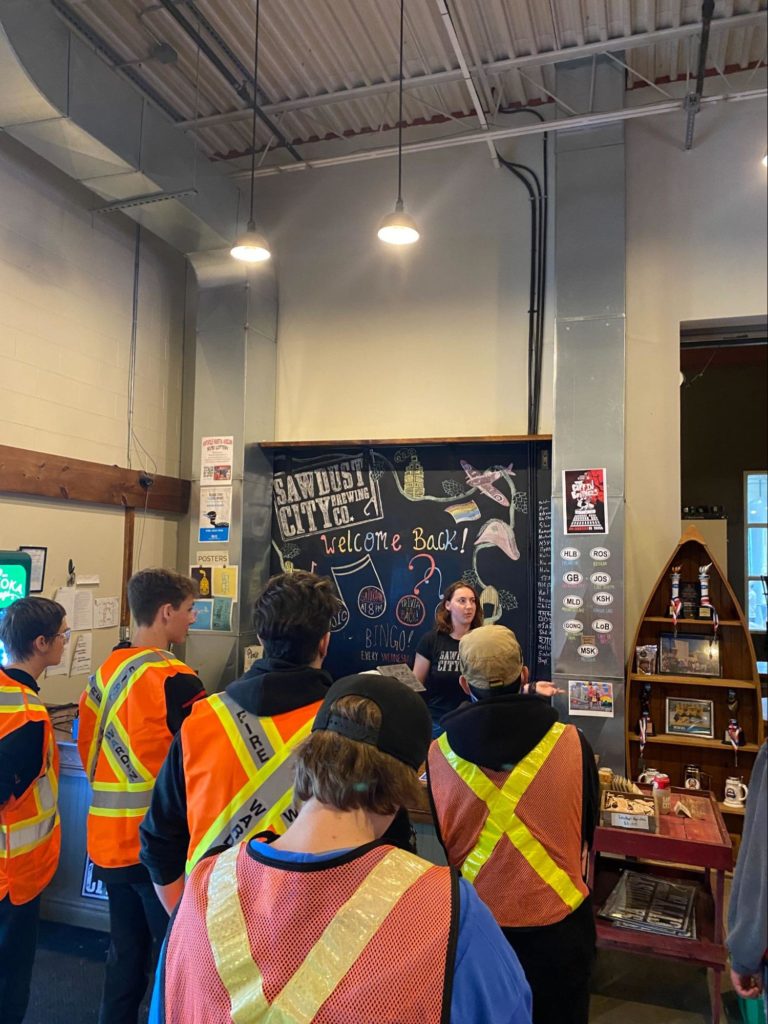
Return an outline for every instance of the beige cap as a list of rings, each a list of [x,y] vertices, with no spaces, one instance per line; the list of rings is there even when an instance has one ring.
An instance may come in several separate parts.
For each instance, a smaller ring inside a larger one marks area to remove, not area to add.
[[[485,625],[472,630],[461,639],[459,647],[459,659],[460,671],[470,685],[478,689],[486,689],[500,687],[516,682],[520,677],[523,666],[523,658],[521,648],[514,633],[506,627],[499,625]]]

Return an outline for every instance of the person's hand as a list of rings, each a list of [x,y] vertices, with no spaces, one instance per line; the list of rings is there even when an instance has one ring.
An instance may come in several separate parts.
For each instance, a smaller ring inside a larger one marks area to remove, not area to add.
[[[748,999],[755,999],[760,996],[763,987],[761,978],[757,975],[739,973],[731,968],[730,975],[732,984],[735,991],[741,998]]]
[[[558,694],[563,694],[565,691],[549,681],[538,680],[536,683],[535,690],[536,695],[540,695],[548,698]]]

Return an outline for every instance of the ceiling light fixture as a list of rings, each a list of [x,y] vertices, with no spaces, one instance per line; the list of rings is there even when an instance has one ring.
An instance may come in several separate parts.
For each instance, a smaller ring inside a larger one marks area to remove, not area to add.
[[[257,108],[258,86],[259,19],[260,11],[260,0],[256,0],[253,89],[253,98],[251,154],[250,209],[247,230],[236,242],[231,251],[231,256],[243,262],[254,263],[266,261],[272,256],[267,241],[256,229],[254,218],[254,200]]]
[[[398,143],[398,192],[394,211],[383,218],[378,229],[378,238],[384,242],[394,245],[408,245],[417,242],[420,235],[414,219],[405,211],[402,195],[402,139],[403,117],[403,65],[404,43],[404,8],[405,0],[400,1],[399,82]]]

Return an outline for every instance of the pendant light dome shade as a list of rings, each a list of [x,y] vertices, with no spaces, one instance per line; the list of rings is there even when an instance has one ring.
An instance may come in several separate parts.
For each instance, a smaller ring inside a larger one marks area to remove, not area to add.
[[[394,211],[382,218],[378,230],[378,237],[381,241],[394,245],[410,245],[419,240],[420,234],[413,218],[405,211],[402,200],[398,200]]]
[[[253,221],[249,221],[246,232],[237,240],[230,252],[231,256],[243,262],[256,263],[271,259],[271,253],[267,241],[256,229]]]
[[[258,66],[259,46],[260,0],[256,0],[255,14],[254,56],[251,149],[250,202],[248,223],[246,232],[236,240],[229,254],[237,260],[248,263],[260,263],[270,259],[271,253],[267,241],[256,229],[254,219],[255,162],[256,152],[256,128],[258,93]]]
[[[404,49],[404,22],[405,0],[400,0],[399,67],[399,91],[397,165],[397,198],[394,211],[381,220],[377,233],[380,240],[388,244],[400,246],[413,244],[419,240],[420,234],[414,220],[404,209],[402,181],[403,147],[402,137],[403,123],[403,71]]]

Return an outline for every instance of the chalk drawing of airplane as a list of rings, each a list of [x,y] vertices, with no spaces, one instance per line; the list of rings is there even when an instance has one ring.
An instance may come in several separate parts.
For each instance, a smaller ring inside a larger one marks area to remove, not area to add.
[[[510,503],[507,497],[493,485],[504,473],[512,474],[512,463],[504,469],[479,471],[466,461],[460,459],[460,464],[466,475],[467,482],[470,486],[478,489],[484,494],[503,506],[508,507]]]

